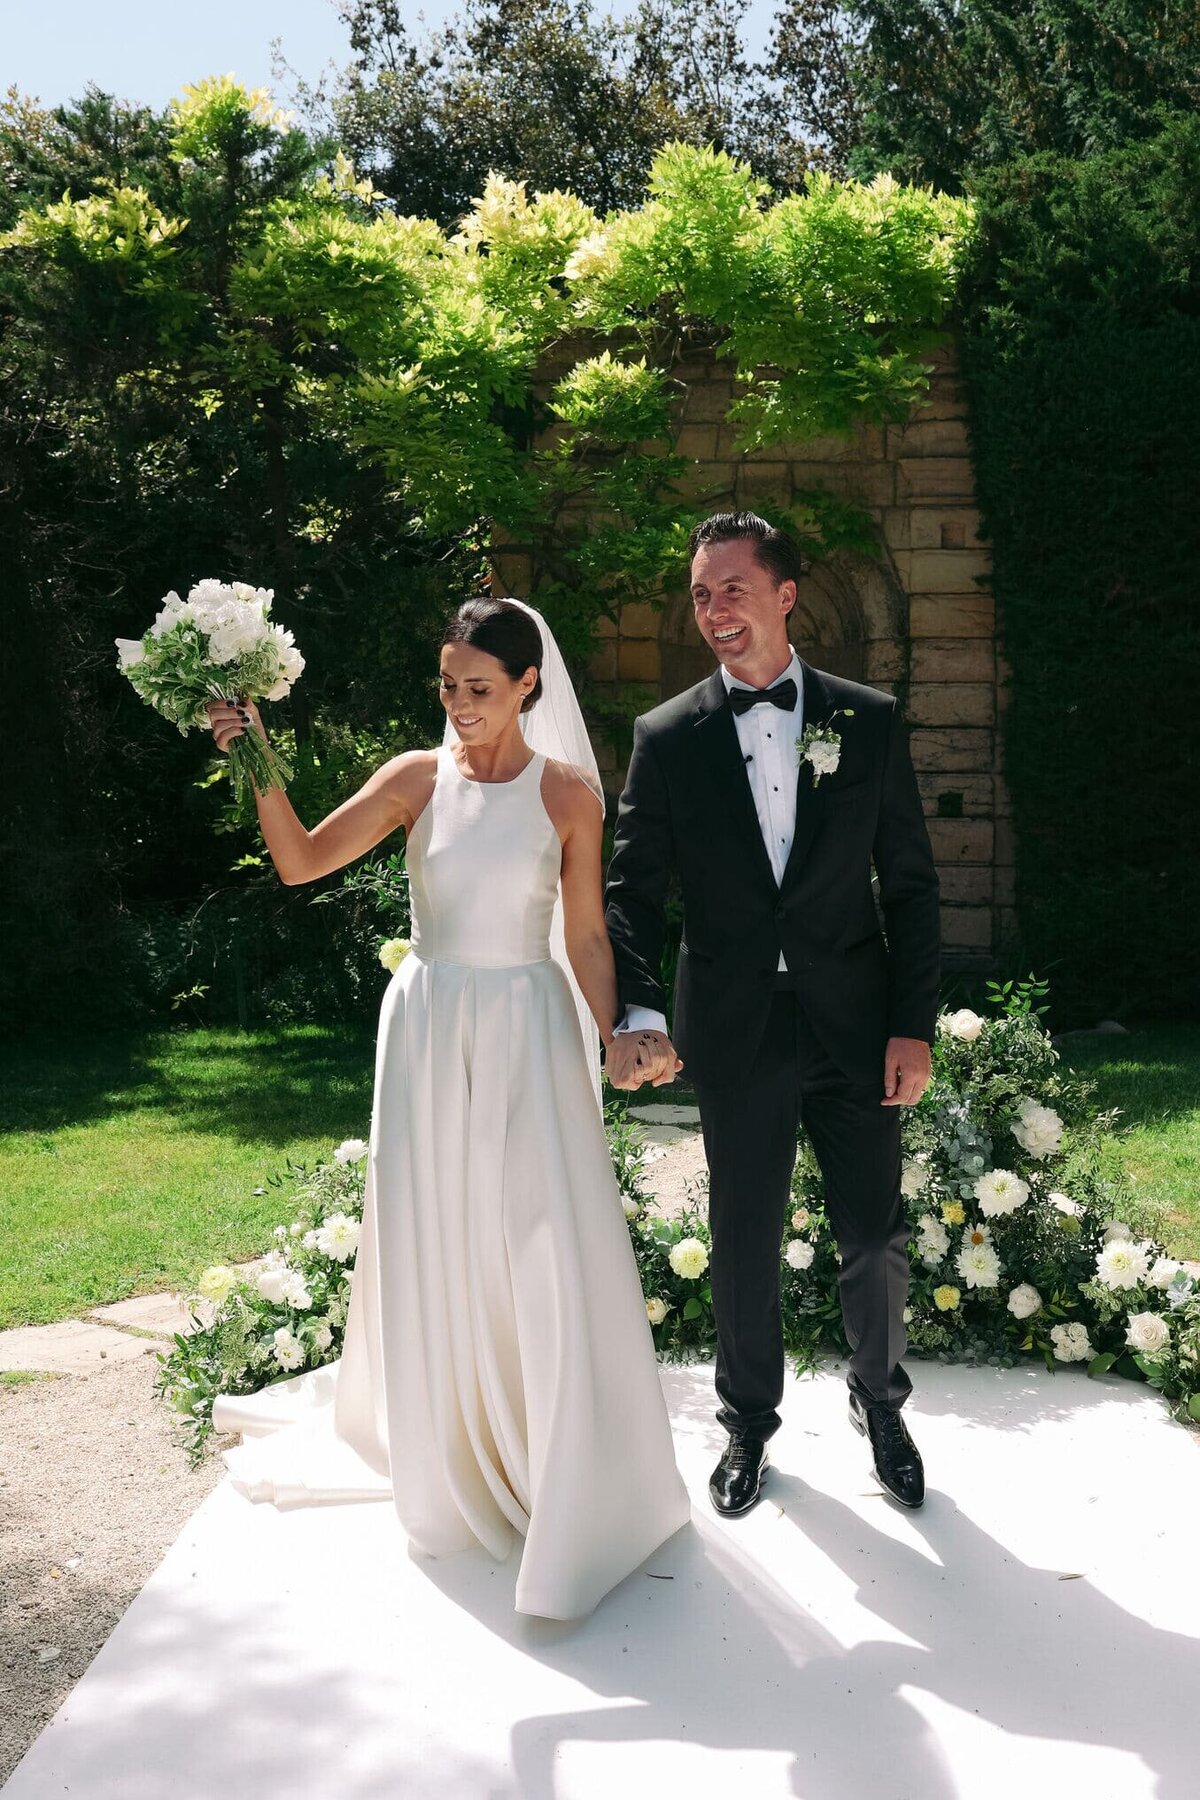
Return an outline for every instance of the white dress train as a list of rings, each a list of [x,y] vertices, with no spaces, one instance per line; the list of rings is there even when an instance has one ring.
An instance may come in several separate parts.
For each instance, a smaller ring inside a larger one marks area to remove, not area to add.
[[[466,778],[443,747],[432,797],[407,840],[414,947],[386,989],[380,1017],[364,1217],[341,1361],[279,1382],[252,1396],[217,1401],[215,1428],[243,1432],[244,1444],[224,1454],[237,1488],[281,1507],[392,1496],[402,1527],[417,1550],[439,1557],[479,1544],[503,1560],[517,1535],[525,1539],[515,1595],[518,1611],[560,1619],[582,1616],[688,1519],[645,1308],[570,988],[548,945],[561,865],[559,840],[541,799],[542,755],[506,784]]]

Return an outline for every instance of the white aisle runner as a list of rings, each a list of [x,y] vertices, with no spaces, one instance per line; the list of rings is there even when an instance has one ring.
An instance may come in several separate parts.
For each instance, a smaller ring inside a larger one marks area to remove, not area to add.
[[[790,1383],[763,1505],[740,1521],[718,1522],[706,1503],[706,1479],[722,1437],[713,1421],[710,1367],[663,1371],[695,1519],[581,1625],[552,1624],[513,1615],[514,1570],[476,1554],[437,1564],[411,1560],[388,1503],[281,1513],[243,1500],[226,1481],[201,1506],[82,1679],[2,1791],[10,1800],[445,1800],[935,1800],[1197,1800],[1196,1713],[1200,1684],[1200,1459],[1195,1442],[1146,1390],[1065,1370],[969,1371],[916,1363],[911,1419],[931,1477],[926,1509],[910,1516],[881,1498],[847,1420],[841,1375]]]

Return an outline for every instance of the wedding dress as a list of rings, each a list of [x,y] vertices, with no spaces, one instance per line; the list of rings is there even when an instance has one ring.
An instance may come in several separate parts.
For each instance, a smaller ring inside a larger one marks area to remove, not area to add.
[[[213,1413],[218,1431],[241,1431],[247,1441],[224,1455],[238,1489],[281,1506],[390,1497],[414,1549],[441,1557],[481,1543],[498,1560],[524,1538],[515,1598],[518,1611],[562,1619],[583,1615],[689,1518],[689,1503],[676,1465],[649,1325],[569,981],[549,948],[560,874],[560,843],[540,795],[545,756],[537,753],[513,781],[483,784],[462,774],[449,748],[440,749],[433,796],[407,838],[414,946],[387,988],[380,1015],[364,1215],[341,1362],[278,1383],[251,1397],[220,1399]]]

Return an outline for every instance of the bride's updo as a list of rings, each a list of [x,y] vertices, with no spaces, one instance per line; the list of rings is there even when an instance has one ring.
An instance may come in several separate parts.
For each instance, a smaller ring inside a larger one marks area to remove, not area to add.
[[[460,643],[471,645],[500,662],[511,680],[518,682],[530,666],[539,671],[534,688],[522,703],[521,712],[528,712],[542,695],[541,669],[543,658],[542,637],[536,620],[522,608],[502,599],[480,597],[465,601],[449,619],[442,644]]]

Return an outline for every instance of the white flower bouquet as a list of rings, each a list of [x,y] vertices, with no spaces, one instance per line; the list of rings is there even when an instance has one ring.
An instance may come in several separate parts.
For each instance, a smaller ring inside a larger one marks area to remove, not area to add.
[[[227,584],[208,578],[194,585],[185,601],[175,592],[168,593],[152,625],[141,639],[116,639],[120,668],[140,695],[185,735],[191,728],[208,726],[207,704],[211,700],[284,699],[305,664],[291,632],[269,619],[273,591],[238,582]],[[251,783],[261,791],[284,784],[293,773],[282,757],[252,728],[233,740],[228,751],[231,777],[238,800],[251,796]]]

